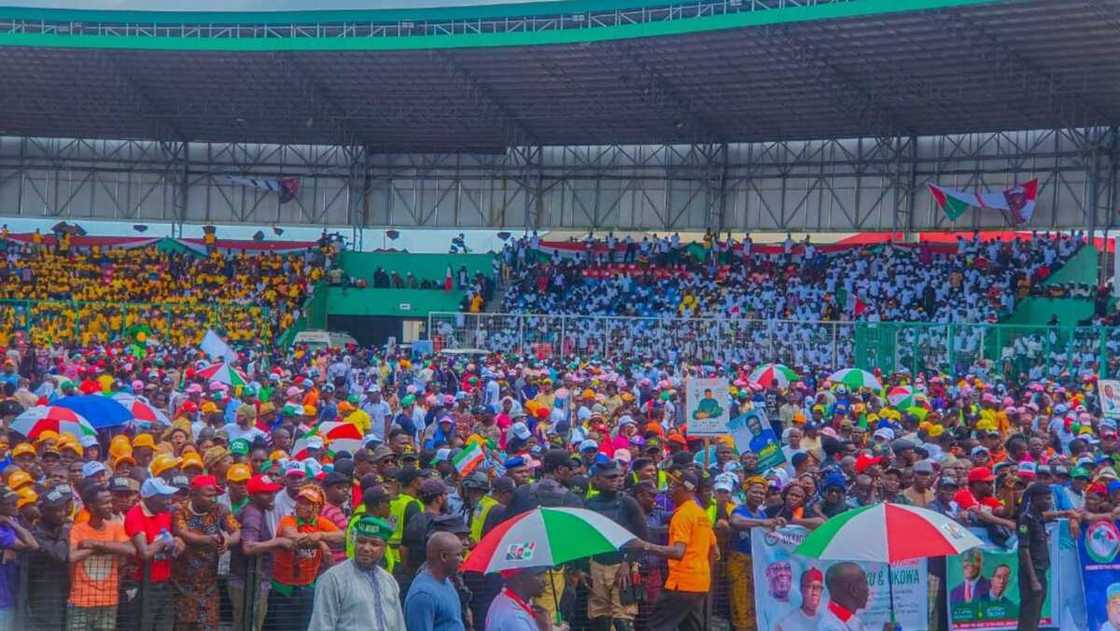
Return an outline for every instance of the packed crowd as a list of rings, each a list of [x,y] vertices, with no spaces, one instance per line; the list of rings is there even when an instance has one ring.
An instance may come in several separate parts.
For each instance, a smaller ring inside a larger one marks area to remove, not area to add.
[[[676,236],[642,239],[589,238],[580,244],[545,244],[534,234],[510,242],[501,255],[500,274],[506,287],[501,310],[513,316],[462,317],[437,323],[434,332],[455,345],[496,350],[516,348],[542,356],[597,356],[607,360],[630,357],[673,362],[715,360],[725,364],[779,361],[805,371],[851,366],[857,343],[874,348],[880,365],[917,372],[970,373],[1013,380],[1084,373],[1117,374],[1120,365],[1104,366],[1100,332],[1046,332],[1030,328],[997,330],[996,323],[1026,297],[1052,293],[1044,282],[1080,249],[1085,236],[1076,234],[1036,234],[1009,241],[959,237],[955,246],[887,244],[859,247],[818,247],[807,239],[797,244],[790,238],[778,246],[755,246],[749,238],[720,240],[711,234],[700,244],[683,245]],[[1093,317],[1080,324],[1111,325],[1117,317],[1109,308],[1108,289],[1099,289]],[[1110,352],[1120,351],[1120,336],[1108,332],[1103,342]]]
[[[748,380],[752,366],[629,361],[609,365],[590,358],[569,363],[497,354],[469,358],[381,356],[373,349],[248,353],[240,359],[244,385],[205,380],[192,350],[152,345],[142,359],[105,347],[54,354],[12,345],[0,377],[4,490],[0,496],[0,629],[216,629],[224,623],[247,629],[466,629],[520,631],[555,628],[630,629],[710,629],[715,615],[741,631],[755,628],[750,532],[792,524],[813,528],[843,511],[883,501],[925,506],[968,525],[1035,534],[1043,521],[1063,517],[1074,530],[1095,519],[1120,516],[1116,420],[1102,416],[1095,378],[1039,378],[1023,385],[936,374],[880,374],[885,389],[846,387],[813,370],[786,387],[764,387]],[[489,533],[535,506],[583,506],[620,524],[639,538],[628,548],[561,567],[486,575],[459,571],[462,558]],[[785,463],[761,471],[757,455],[720,439],[709,453],[689,432],[682,395],[686,378],[724,375],[731,381],[730,414],[763,408],[782,445]],[[130,420],[92,432],[51,422],[42,410],[57,409],[73,394],[122,396],[163,413],[169,422]],[[807,612],[797,628],[832,628],[831,611]],[[903,384],[913,389],[909,402],[892,404],[885,392]],[[932,607],[931,628],[944,628],[945,607]],[[1031,548],[1040,573],[1048,561]]]
[[[229,340],[239,344],[272,339],[292,325],[299,316],[302,304],[334,254],[333,244],[297,254],[251,253],[244,251],[225,253],[212,247],[206,254],[162,251],[153,245],[133,248],[95,246],[80,249],[69,245],[68,234],[53,243],[38,242],[24,243],[0,238],[0,337],[5,346],[13,331],[27,331],[35,344],[42,346],[63,344],[88,347],[112,341],[133,326],[144,324],[155,334],[178,346],[192,346],[211,328],[223,331]]]
[[[778,253],[759,253],[748,233],[741,242],[708,235],[701,256],[685,253],[678,235],[634,241],[587,237],[582,253],[564,259],[557,250],[545,257],[531,236],[508,244],[502,256],[513,271],[504,300],[504,311],[646,317],[729,317],[773,320],[853,320],[923,322],[994,322],[1011,311],[1017,298],[1024,298],[1085,243],[1082,233],[1037,235],[1008,241],[958,238],[955,250],[942,251],[927,243],[908,248],[892,243],[824,252],[808,239],[796,244],[788,234]]]

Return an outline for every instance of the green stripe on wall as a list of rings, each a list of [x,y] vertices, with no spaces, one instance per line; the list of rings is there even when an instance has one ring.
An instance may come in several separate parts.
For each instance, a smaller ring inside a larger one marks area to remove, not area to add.
[[[644,24],[596,27],[528,33],[466,34],[428,36],[386,37],[263,38],[251,39],[211,38],[178,36],[153,38],[133,36],[0,33],[0,46],[20,47],[252,52],[299,51],[319,52],[338,51],[417,50],[567,44],[676,35],[777,24],[874,16],[916,11],[989,4],[1005,0],[854,0],[847,3],[751,11],[727,15],[699,17]],[[76,11],[84,17],[66,19],[89,22],[172,24],[199,24],[202,18],[189,13],[165,13]],[[285,14],[279,23],[291,24],[307,18],[311,24],[353,20],[355,11]],[[278,14],[243,13],[239,14],[201,14],[220,16],[213,23],[227,24],[226,19],[233,19],[242,24],[277,24]],[[597,6],[601,9],[604,3],[578,2],[541,4],[541,9],[548,8],[547,15],[558,15],[582,9],[557,10],[556,5]],[[34,11],[42,19],[55,22],[61,18],[47,18],[44,10],[0,8],[0,20],[14,17],[16,12]],[[470,8],[425,10],[431,20],[446,20],[453,14]],[[519,5],[500,5],[494,9],[521,8],[509,16],[523,17],[530,13]],[[664,2],[631,2],[616,0],[619,5],[664,6]],[[374,12],[377,21],[384,21],[391,12]],[[478,18],[483,11],[472,11],[460,16]],[[419,16],[393,19],[424,19]]]

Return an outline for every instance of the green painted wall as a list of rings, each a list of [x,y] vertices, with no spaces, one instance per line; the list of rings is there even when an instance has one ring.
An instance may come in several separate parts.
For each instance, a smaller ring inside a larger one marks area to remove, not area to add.
[[[339,262],[342,268],[348,275],[372,281],[372,275],[379,266],[384,268],[390,275],[394,270],[404,277],[410,272],[419,280],[429,279],[443,283],[448,265],[452,266],[454,276],[460,266],[465,266],[471,275],[480,272],[488,276],[491,274],[493,254],[425,254],[401,252],[364,252],[344,251],[341,256]]]
[[[1077,325],[1078,321],[1091,317],[1093,313],[1093,301],[1085,299],[1029,297],[1018,304],[1012,315],[1003,320],[1003,324],[1028,325],[1045,325],[1053,315],[1057,313],[1060,325],[1072,326]]]
[[[441,290],[421,290],[365,289],[330,287],[325,289],[325,313],[334,316],[387,316],[426,319],[430,311],[458,311],[464,292],[457,291],[445,292]],[[409,305],[402,310],[402,305]]]
[[[1084,246],[1068,262],[1050,276],[1042,285],[1047,285],[1071,283],[1077,283],[1097,285],[1097,273],[1099,262],[1099,252],[1093,246]]]

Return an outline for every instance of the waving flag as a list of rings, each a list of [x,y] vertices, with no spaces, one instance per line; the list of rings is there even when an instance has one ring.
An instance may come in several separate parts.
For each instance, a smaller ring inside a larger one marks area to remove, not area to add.
[[[943,188],[933,184],[929,184],[930,191],[939,207],[944,210],[949,219],[954,221],[970,209],[983,210],[995,210],[1009,213],[1012,224],[1019,224],[1029,222],[1035,209],[1038,187],[1038,180],[1034,179],[998,193],[974,193]]]
[[[290,177],[275,179],[243,177],[237,176],[226,176],[226,181],[231,184],[235,184],[251,188],[279,193],[281,203],[285,203],[295,198],[299,193],[301,185],[299,178]]]
[[[478,465],[484,460],[484,454],[478,442],[476,442],[465,447],[452,459],[452,463],[460,476],[466,476]]]

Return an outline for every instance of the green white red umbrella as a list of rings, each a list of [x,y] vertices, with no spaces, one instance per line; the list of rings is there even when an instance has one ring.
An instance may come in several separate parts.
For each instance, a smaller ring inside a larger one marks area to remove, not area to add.
[[[957,555],[983,544],[977,537],[953,520],[933,511],[913,506],[888,503],[880,503],[844,512],[830,519],[809,534],[795,550],[794,554],[824,560],[887,563],[890,596],[891,622],[894,622],[893,578],[890,564],[923,558]]]
[[[308,448],[315,443],[314,438],[318,437],[322,441],[323,447],[332,455],[340,451],[346,451],[353,453],[363,445],[363,437],[359,428],[354,424],[347,422],[331,422],[321,422],[315,427],[298,438],[293,445],[292,451],[294,459],[301,460],[306,458],[310,455]]]
[[[196,373],[197,376],[204,379],[208,382],[216,381],[231,386],[245,386],[248,382],[245,376],[225,362],[220,362],[206,367],[200,370]]]
[[[981,540],[954,521],[936,512],[912,506],[889,503],[879,503],[873,505],[844,512],[830,519],[809,534],[796,550],[795,554],[825,560],[837,560],[893,563],[920,558],[955,555],[981,545]]]
[[[866,370],[852,368],[839,370],[831,374],[827,379],[834,384],[843,384],[853,389],[868,388],[875,390],[882,390],[882,385],[874,375]]]
[[[896,386],[889,389],[887,393],[887,400],[891,406],[900,409],[904,409],[916,405],[916,399],[917,391],[913,388],[909,386]]]
[[[633,534],[610,519],[592,511],[576,508],[546,508],[542,507],[523,513],[500,524],[479,541],[462,566],[462,570],[483,573],[492,573],[508,570],[556,566],[574,560],[614,551],[635,538]]]
[[[171,426],[171,420],[165,413],[143,400],[133,395],[124,393],[117,393],[112,398],[125,407],[132,414],[132,419],[129,423],[130,426],[147,429],[157,426]]]
[[[84,436],[96,436],[96,431],[87,419],[70,409],[58,406],[35,406],[18,415],[11,423],[11,429],[31,439],[36,439],[43,431],[52,431],[60,434],[65,433],[70,434],[80,439]]]
[[[782,364],[772,363],[757,366],[748,377],[750,383],[759,385],[766,388],[787,388],[791,383],[801,379],[797,373],[788,367]]]

